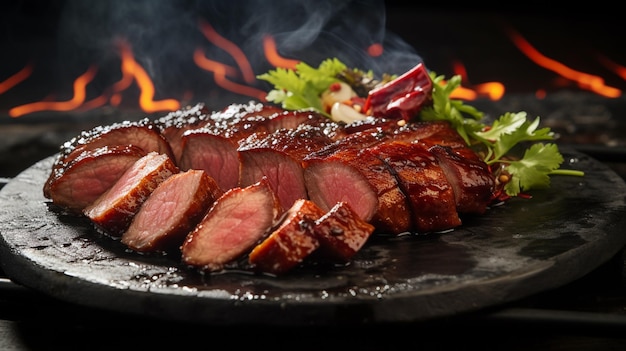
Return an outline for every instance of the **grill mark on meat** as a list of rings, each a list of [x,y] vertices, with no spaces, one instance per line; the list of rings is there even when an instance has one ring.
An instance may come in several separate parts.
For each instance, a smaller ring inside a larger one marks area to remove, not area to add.
[[[317,220],[313,231],[320,244],[316,254],[324,260],[333,262],[346,263],[360,250],[374,231],[375,227],[369,223],[361,219],[352,209],[348,203],[339,202],[325,214]]]
[[[280,202],[265,179],[252,185],[242,188],[238,187],[229,189],[219,198],[215,202],[199,224],[187,236],[181,248],[183,263],[211,272],[223,270],[226,265],[231,263],[235,264],[237,259],[250,251],[252,247],[265,237],[282,213]]]
[[[254,134],[241,141],[238,149],[240,162],[240,186],[247,186],[256,182],[266,176],[272,188],[279,198],[284,210],[289,209],[297,199],[308,197],[304,181],[302,162],[304,157],[332,142],[334,136],[338,134],[336,130],[340,128],[336,123],[330,127],[307,125],[299,125],[295,128],[291,129],[282,128],[272,133],[262,135]]]
[[[290,270],[303,261],[320,246],[320,242],[313,232],[316,220],[323,216],[325,212],[314,203],[309,200],[303,199],[298,199],[284,215],[276,228],[272,233],[259,244],[254,247],[248,256],[248,260],[254,269],[261,272],[279,275],[284,273]]]
[[[62,168],[53,168],[44,188],[44,196],[52,200],[54,204],[72,212],[79,214],[112,186],[130,166],[146,154],[143,149],[130,145],[124,146],[105,146],[83,152]]]
[[[379,230],[394,233],[400,233],[408,231],[411,227],[409,206],[406,196],[401,190],[395,177],[384,162],[367,150],[344,149],[326,157],[314,159],[308,157],[305,163],[304,176],[309,198],[319,205],[323,210],[327,211],[338,202],[346,202],[355,210],[359,217],[371,223]]]
[[[111,236],[121,236],[127,229],[133,217],[154,189],[162,182],[173,174],[178,173],[179,170],[167,155],[151,152],[138,160],[130,167],[124,173],[112,186],[93,203],[85,208],[83,212],[95,225]]]
[[[421,144],[394,141],[382,144],[367,150],[373,153],[388,165],[398,180],[399,186],[408,199],[410,204],[412,224],[412,230],[422,233],[451,229],[460,225],[461,221],[458,215],[457,210],[454,191],[436,157]]]
[[[121,242],[137,252],[180,252],[180,247],[188,233],[193,229],[206,213],[210,207],[223,193],[214,180],[201,170],[191,170],[174,174],[158,185],[142,205],[127,230],[121,237]]]

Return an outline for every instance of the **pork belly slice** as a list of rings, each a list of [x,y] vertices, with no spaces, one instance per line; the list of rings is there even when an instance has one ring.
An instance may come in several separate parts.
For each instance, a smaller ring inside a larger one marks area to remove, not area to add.
[[[393,234],[398,234],[411,229],[410,210],[407,198],[400,188],[397,180],[388,167],[382,160],[370,152],[363,150],[348,149],[334,153],[329,157],[313,158],[306,158],[304,162],[304,178],[309,198],[325,211],[330,210],[337,202],[347,202],[359,217],[375,226],[377,231],[387,232]]]
[[[209,272],[220,271],[229,263],[233,263],[239,258],[250,251],[261,239],[265,237],[278,219],[282,212],[279,200],[265,179],[252,185],[242,188],[238,187],[227,190],[222,196],[218,198],[197,226],[188,234],[181,247],[183,263]]]
[[[217,183],[202,170],[191,170],[174,174],[158,185],[143,204],[133,219],[129,227],[121,237],[121,242],[137,252],[178,252],[185,238],[206,213],[215,200],[223,194]]]
[[[454,149],[447,146],[436,145],[429,148],[430,152],[435,155],[453,189],[455,197],[456,208],[459,213],[477,214],[481,214],[485,213],[492,199],[494,191],[495,181],[494,177],[487,164],[480,159],[471,149],[467,148]]]
[[[192,129],[199,128],[210,121],[210,111],[203,102],[192,106],[188,106],[179,110],[171,112],[166,115],[155,120],[155,124],[158,128],[169,144],[171,148],[175,163],[180,165],[180,159],[182,151],[182,136],[185,131]]]
[[[146,154],[143,150],[134,146],[128,145],[124,146],[103,147],[85,151],[75,158],[66,166],[62,168],[53,169],[47,186],[44,190],[44,197],[51,199],[54,204],[77,214],[81,214],[85,207],[90,205],[115,184],[122,174],[138,160]]]
[[[298,199],[284,215],[280,222],[270,235],[252,249],[248,256],[248,261],[256,271],[278,275],[288,272],[303,261],[320,246],[320,242],[313,232],[316,221],[326,213],[310,200]]]
[[[257,108],[235,108],[241,105],[235,105],[211,117],[212,121],[201,128],[190,130],[183,134],[183,145],[180,164],[182,170],[195,169],[200,169],[204,170],[217,181],[219,186],[225,190],[240,186],[239,181],[240,160],[238,152],[239,142],[250,136],[271,133],[279,129],[287,127],[294,127],[305,122],[316,123],[324,117],[311,112],[286,112],[276,107],[261,105]]]
[[[457,211],[454,191],[436,157],[423,144],[392,141],[393,142],[383,143],[366,151],[373,153],[388,165],[398,180],[399,186],[408,199],[411,211],[412,231],[423,233],[442,231],[457,227],[462,224]]]
[[[256,182],[263,178],[267,178],[272,188],[279,198],[284,211],[292,206],[297,199],[308,198],[307,192],[304,182],[302,163],[305,156],[333,141],[327,128],[309,125],[300,125],[293,129],[283,128],[269,134],[254,134],[241,141],[238,150],[240,162],[240,186],[247,186]]]
[[[167,155],[154,152],[150,152],[135,162],[112,186],[93,203],[85,208],[83,212],[95,225],[114,237],[119,237],[127,230],[133,218],[143,203],[157,186],[166,179],[179,171],[175,164]]]
[[[320,242],[320,246],[316,253],[322,258],[331,262],[346,263],[360,250],[374,231],[374,226],[358,217],[358,215],[353,211],[348,203],[339,202],[325,214],[316,221],[314,229],[314,233],[316,237]]]

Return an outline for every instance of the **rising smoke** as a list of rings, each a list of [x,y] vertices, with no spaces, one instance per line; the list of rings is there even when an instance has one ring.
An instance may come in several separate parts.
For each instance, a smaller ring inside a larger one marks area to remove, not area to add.
[[[159,94],[172,96],[186,90],[203,91],[214,89],[211,73],[200,70],[192,60],[194,50],[200,46],[209,59],[235,66],[234,59],[223,49],[207,41],[198,28],[199,21],[204,20],[211,24],[216,31],[242,49],[256,74],[261,74],[272,68],[265,58],[262,45],[263,35],[272,35],[282,56],[316,65],[327,57],[336,57],[350,66],[370,70],[376,73],[403,73],[422,60],[401,38],[385,30],[385,3],[381,0],[281,0],[277,1],[247,0],[178,1],[124,0],[94,1],[68,0],[63,3],[59,25],[58,42],[58,62],[62,67],[60,71],[70,77],[76,77],[89,63],[100,66],[99,82],[94,83],[95,88],[104,88],[119,79],[119,57],[116,46],[120,39],[127,41],[131,46],[136,59],[148,72]],[[384,49],[383,54],[375,58],[367,54],[368,46],[382,42]],[[265,82],[257,82],[257,86],[265,88]]]

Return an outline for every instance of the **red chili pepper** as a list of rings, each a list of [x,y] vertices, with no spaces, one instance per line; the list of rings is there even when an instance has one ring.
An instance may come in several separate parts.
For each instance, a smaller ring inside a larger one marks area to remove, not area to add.
[[[332,82],[328,89],[332,92],[336,92],[340,90],[341,90],[341,84],[338,82],[334,82],[333,84]]]
[[[364,111],[368,114],[378,117],[394,118],[403,119],[407,121],[417,115],[424,103],[431,100],[432,82],[424,65],[420,63],[402,75],[382,86],[370,91],[364,106]]]

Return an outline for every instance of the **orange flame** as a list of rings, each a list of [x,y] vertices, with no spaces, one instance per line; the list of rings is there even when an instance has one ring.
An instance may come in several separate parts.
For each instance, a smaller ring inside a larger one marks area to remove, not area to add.
[[[214,73],[214,79],[216,83],[223,88],[236,93],[252,97],[264,102],[266,101],[266,92],[255,88],[239,84],[231,81],[226,78],[227,75],[233,75],[237,73],[236,69],[230,66],[209,59],[205,57],[201,49],[197,48],[195,51],[193,57],[195,63],[201,68]]]
[[[604,79],[600,77],[582,72],[574,70],[559,62],[543,55],[519,34],[513,30],[509,28],[509,35],[514,44],[529,58],[538,65],[554,72],[570,80],[577,82],[580,87],[594,92],[602,96],[613,98],[621,96],[621,90],[604,85]]]
[[[15,86],[23,81],[31,75],[33,70],[33,64],[28,64],[18,72],[8,78],[4,81],[0,82],[0,94],[2,94]]]
[[[493,101],[501,99],[505,92],[505,88],[503,84],[499,82],[486,82],[478,85],[474,85],[472,89],[460,86],[455,89],[450,95],[451,98],[455,98],[467,100],[474,100],[480,96],[486,97]],[[456,62],[452,64],[455,72],[461,77],[462,82],[469,82],[467,72],[463,64]]]
[[[295,70],[296,66],[300,61],[296,60],[288,59],[281,56],[278,52],[274,38],[270,35],[265,35],[263,38],[263,45],[264,51],[266,58],[270,64],[276,67]]]
[[[42,101],[18,106],[9,110],[9,115],[14,118],[35,112],[46,111],[68,111],[76,109],[87,110],[105,105],[108,101],[113,105],[118,105],[122,99],[118,93],[128,88],[134,79],[141,90],[139,101],[140,106],[144,112],[171,111],[180,109],[180,103],[172,99],[157,101],[153,100],[155,90],[151,80],[145,70],[135,61],[129,46],[120,42],[120,54],[122,61],[121,68],[123,76],[113,87],[114,94],[110,97],[103,95],[86,102],[86,87],[94,78],[98,69],[93,65],[82,75],[75,80],[73,85],[74,95],[71,100],[58,102]],[[32,67],[28,66],[4,82],[7,87],[27,78],[30,74]]]
[[[237,63],[242,73],[244,79],[247,83],[251,84],[255,82],[256,78],[251,66],[242,50],[236,45],[219,34],[215,30],[208,22],[201,20],[199,24],[201,31],[208,40],[217,46],[229,53]]]
[[[9,115],[14,118],[30,113],[47,110],[60,111],[93,109],[108,103],[113,106],[118,106],[122,100],[122,93],[135,82],[140,90],[139,105],[144,112],[171,111],[180,109],[180,102],[173,99],[154,101],[155,88],[147,72],[134,58],[131,47],[122,41],[119,45],[122,77],[99,97],[86,102],[86,87],[94,78],[98,70],[94,65],[73,82],[73,97],[67,101],[43,101],[16,106],[9,110]],[[250,85],[256,83],[256,77],[244,52],[235,44],[222,36],[207,22],[200,20],[199,25],[200,31],[209,41],[232,56],[237,66],[235,67],[207,58],[201,49],[196,49],[193,54],[194,61],[198,67],[214,74],[215,83],[222,88],[238,94],[246,95],[261,101],[266,101],[266,92]],[[569,80],[576,82],[580,88],[591,91],[602,96],[613,98],[621,96],[621,90],[606,85],[601,77],[574,70],[561,63],[542,54],[517,32],[509,29],[510,38],[520,51],[538,65],[552,71]],[[459,87],[452,92],[451,97],[469,100],[486,97],[492,100],[500,100],[505,92],[504,84],[497,82],[488,82],[476,85],[470,85],[465,68],[461,63],[453,63],[454,71],[461,75],[464,86]],[[267,61],[275,67],[294,69],[300,61],[283,57],[279,54],[275,39],[269,34],[263,37],[263,48]],[[33,64],[28,64],[19,71],[0,83],[0,94],[4,93],[30,77],[34,69]],[[599,61],[626,81],[626,68],[600,55]],[[376,43],[367,48],[367,53],[374,58],[383,54],[383,46],[380,44]],[[538,98],[546,97],[546,90],[539,90],[535,93]],[[245,80],[243,85],[232,80],[233,76]]]
[[[462,86],[460,86],[450,93],[450,98],[460,99],[467,100],[475,100],[478,96],[477,92],[471,89],[466,88]]]
[[[626,80],[626,67],[622,65],[620,65],[616,63],[607,57],[606,57],[602,55],[598,55],[598,59],[601,63],[620,77],[625,80]]]
[[[133,77],[132,73],[128,70],[122,69],[122,76],[119,81],[118,81],[112,86],[112,90],[115,94],[123,91],[130,87],[133,81]],[[134,61],[129,45],[123,42],[118,42],[118,49],[120,52],[120,54],[123,61],[125,57],[128,60]]]
[[[91,65],[87,71],[75,80],[73,86],[74,90],[74,94],[73,98],[67,101],[59,102],[50,102],[44,101],[27,104],[15,107],[9,110],[9,115],[14,118],[30,113],[47,110],[60,111],[67,111],[75,109],[81,105],[84,101],[86,96],[86,87],[93,79],[98,69]]]
[[[140,106],[145,112],[170,111],[176,110],[180,108],[180,104],[177,100],[169,99],[158,101],[154,101],[153,99],[155,91],[154,86],[147,72],[135,61],[129,45],[120,44],[120,53],[122,61],[122,65],[121,69],[124,74],[132,76],[135,80],[141,91],[139,99]]]

